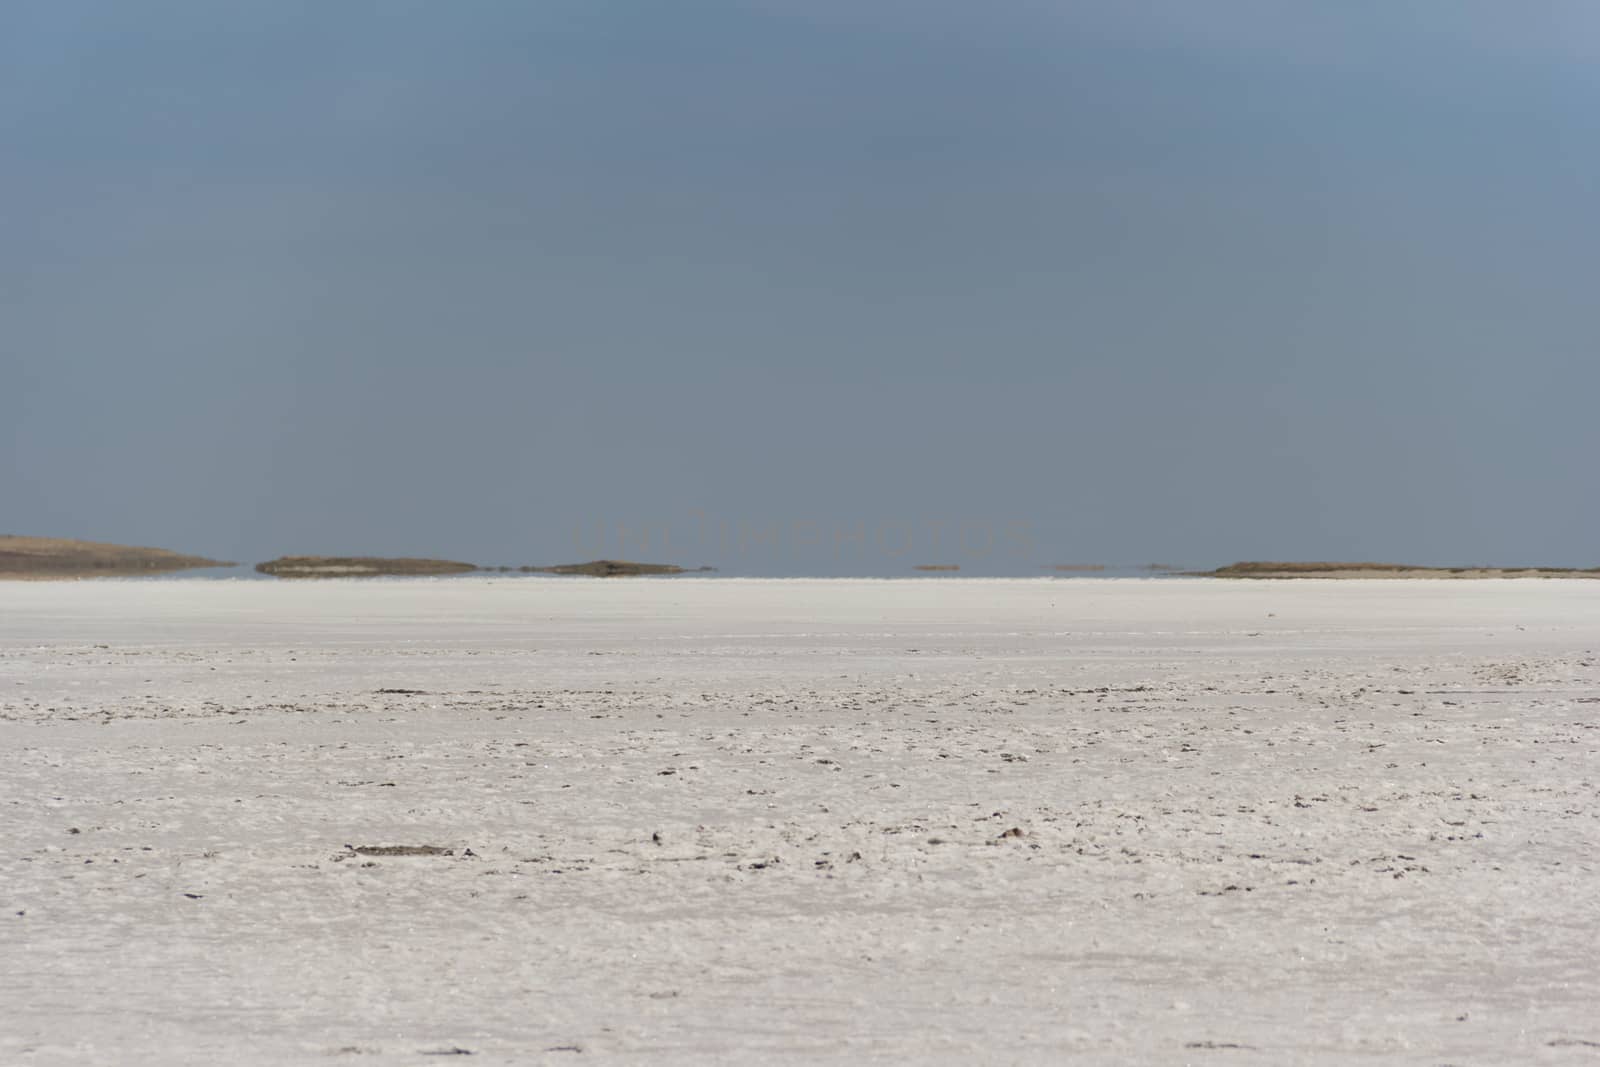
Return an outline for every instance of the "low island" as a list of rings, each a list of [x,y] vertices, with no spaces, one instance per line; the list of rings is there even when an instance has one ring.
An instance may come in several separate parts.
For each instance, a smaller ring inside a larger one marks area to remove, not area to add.
[[[1579,578],[1600,579],[1600,568],[1516,567],[1471,566],[1449,567],[1366,562],[1292,562],[1250,561],[1236,563],[1209,571],[1197,572],[1192,576],[1237,579],[1484,579],[1507,578]]]
[[[0,535],[0,579],[72,579],[102,577],[135,577],[202,568],[231,567],[237,564],[162,549],[69,539],[10,535]]]
[[[460,575],[474,573],[510,573],[611,577],[671,575],[708,572],[715,568],[688,569],[676,565],[643,563],[615,560],[598,560],[582,563],[542,567],[486,567],[459,561],[422,558],[293,556],[286,556],[255,565],[258,572],[282,578],[299,579],[399,576],[408,577]]]
[[[618,560],[596,560],[583,563],[541,567],[523,567],[518,569],[523,573],[601,577],[657,576],[713,572],[715,567],[686,568],[670,564],[655,564]]]
[[[479,569],[475,564],[446,560],[409,558],[293,556],[256,564],[255,571],[282,578],[336,578],[392,576],[433,576],[471,573]]]

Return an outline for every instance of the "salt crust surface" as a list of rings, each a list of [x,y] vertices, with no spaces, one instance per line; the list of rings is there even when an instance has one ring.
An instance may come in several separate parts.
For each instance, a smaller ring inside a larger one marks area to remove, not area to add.
[[[415,1063],[466,1050],[474,1062],[1498,1063],[1600,1063],[1600,761],[1600,583],[1521,580],[1463,583],[1155,580],[627,581],[477,578],[421,581],[21,583],[0,590],[0,1064]],[[438,846],[452,855],[359,854],[347,846]]]

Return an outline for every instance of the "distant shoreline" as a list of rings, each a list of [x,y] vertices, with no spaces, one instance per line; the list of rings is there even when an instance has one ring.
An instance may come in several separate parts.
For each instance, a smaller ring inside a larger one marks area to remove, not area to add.
[[[68,580],[103,577],[132,577],[164,574],[195,569],[237,566],[233,563],[155,548],[55,538],[0,535],[0,579],[29,580]]]
[[[1186,571],[1159,563],[1126,568],[1102,564],[1059,564],[1045,568],[1059,577],[1136,577],[1115,572],[1135,569],[1141,577],[1177,577],[1246,580],[1401,580],[1600,579],[1600,568],[1559,567],[1441,566],[1369,562],[1245,561],[1205,571]],[[685,576],[714,573],[716,568],[602,559],[584,563],[549,566],[486,566],[445,559],[356,556],[286,556],[258,564],[253,569],[261,575],[293,580],[365,579],[379,577],[553,576],[616,577]],[[65,539],[0,535],[0,580],[36,581],[175,576],[191,570],[231,568],[238,564],[160,549]],[[1024,578],[1028,575],[960,575],[960,564],[920,564],[912,568],[916,576]],[[873,578],[911,577],[903,574],[819,575],[734,574],[729,577],[784,579]]]
[[[355,578],[387,576],[440,576],[475,573],[480,569],[474,564],[448,560],[413,558],[348,557],[293,556],[280,558],[256,564],[254,570],[259,573],[285,579]]]
[[[483,566],[459,561],[419,558],[355,557],[299,557],[282,557],[255,565],[254,569],[261,574],[295,580],[344,578],[443,576],[478,574],[535,574],[600,577],[604,578],[677,575],[713,571],[708,566],[692,570],[673,564],[656,564],[617,560],[596,560],[583,563],[541,567]]]
[[[1242,580],[1281,579],[1317,579],[1328,580],[1381,579],[1487,580],[1513,578],[1581,579],[1600,579],[1600,568],[1504,567],[1479,566],[1469,567],[1446,567],[1364,562],[1358,563],[1294,562],[1250,561],[1237,563],[1205,572],[1191,572],[1186,576]]]

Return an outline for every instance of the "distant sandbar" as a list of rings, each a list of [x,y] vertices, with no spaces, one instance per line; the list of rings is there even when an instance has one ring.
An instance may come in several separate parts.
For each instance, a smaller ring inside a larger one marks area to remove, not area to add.
[[[1600,568],[1508,567],[1473,566],[1469,567],[1447,567],[1365,562],[1344,563],[1251,561],[1236,563],[1207,572],[1199,572],[1194,576],[1241,579],[1428,579],[1577,578],[1600,579]]]
[[[516,573],[604,577],[672,575],[710,571],[709,566],[691,570],[676,565],[614,560],[597,560],[583,563],[541,567],[484,567],[460,561],[422,558],[295,556],[283,557],[255,565],[258,572],[284,578],[299,579],[398,576],[443,576],[476,573]]]
[[[230,567],[237,564],[162,549],[58,538],[0,535],[0,579],[58,580],[103,577],[133,577],[201,568]]]
[[[295,556],[280,558],[257,564],[255,571],[283,578],[324,578],[445,575],[470,573],[479,569],[475,564],[447,560],[411,558]]]
[[[598,577],[655,576],[713,572],[716,568],[704,567],[690,569],[670,564],[655,564],[618,560],[597,560],[584,563],[541,567],[520,567],[521,572],[560,575],[577,575]]]

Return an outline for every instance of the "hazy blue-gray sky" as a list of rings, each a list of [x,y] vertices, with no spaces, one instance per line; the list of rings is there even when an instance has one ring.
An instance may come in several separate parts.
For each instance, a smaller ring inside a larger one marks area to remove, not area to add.
[[[426,554],[514,564],[622,554],[777,573],[879,571],[944,561],[1021,573],[1056,562],[1335,558],[1600,564],[1600,300],[1600,6],[1586,0],[1475,2],[775,0],[143,3],[12,0],[0,21],[0,530],[154,544],[254,561],[284,552]]]

